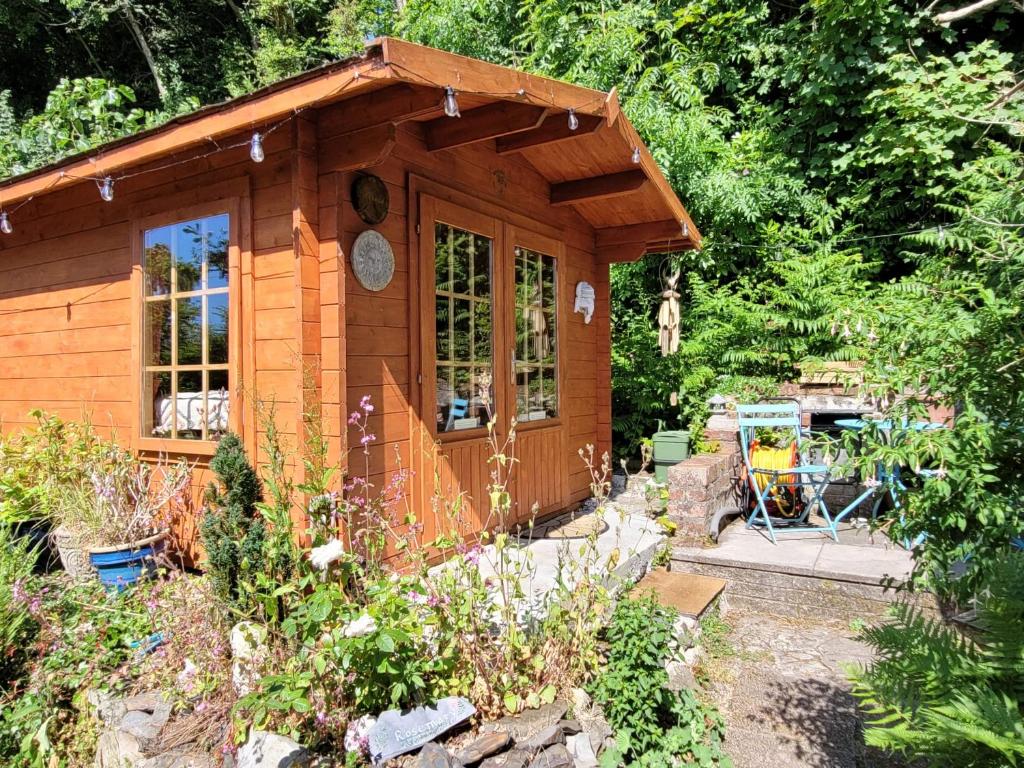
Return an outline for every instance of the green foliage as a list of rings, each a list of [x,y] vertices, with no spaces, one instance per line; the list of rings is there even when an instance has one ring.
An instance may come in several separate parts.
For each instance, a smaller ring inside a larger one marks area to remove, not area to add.
[[[875,649],[877,661],[853,674],[854,690],[869,717],[866,734],[868,744],[899,752],[912,759],[923,758],[931,765],[952,765],[976,768],[1016,765],[1024,758],[1024,644],[1021,634],[1024,610],[1024,553],[1006,555],[993,564],[977,602],[977,632],[925,617],[904,603],[895,607],[895,620],[864,630],[861,637]]]
[[[119,691],[124,683],[123,673],[136,662],[129,643],[147,636],[152,630],[149,617],[137,591],[106,593],[97,580],[82,583],[34,584],[22,599],[39,630],[28,649],[33,657],[26,679],[0,695],[0,761],[12,768],[44,768],[50,765],[83,764],[92,759],[96,735],[86,696],[90,688]]]
[[[341,746],[337,724],[356,714],[420,705],[440,696],[453,660],[430,646],[430,612],[423,603],[410,600],[421,588],[416,578],[385,578],[366,584],[365,601],[353,602],[337,582],[310,575],[294,585],[299,595],[280,627],[281,636],[272,670],[261,678],[257,690],[240,699],[235,710],[253,728],[285,728],[306,743]]]
[[[605,634],[609,644],[606,666],[588,689],[596,702],[600,705],[616,734],[616,747],[602,754],[602,766],[609,768],[620,765],[659,766],[686,764],[705,766],[732,766],[731,760],[723,753],[724,722],[718,713],[702,704],[691,690],[672,691],[667,688],[668,677],[663,664],[671,654],[674,637],[672,614],[649,596],[641,599],[623,599],[617,604]]]
[[[0,697],[6,692],[21,670],[28,641],[35,627],[35,623],[25,599],[26,584],[31,581],[38,551],[27,536],[19,536],[9,524],[0,523]]]
[[[134,101],[134,92],[126,86],[118,86],[103,79],[90,77],[71,80],[62,79],[49,95],[44,110],[21,123],[17,131],[0,132],[0,174],[9,175],[20,173],[117,138],[134,133],[157,122],[161,116],[128,106]],[[7,103],[6,98],[0,105],[0,115]]]
[[[251,608],[249,591],[253,574],[263,569],[265,526],[255,507],[261,498],[261,487],[258,475],[248,460],[241,439],[233,433],[228,433],[220,441],[210,466],[217,479],[217,483],[211,483],[206,494],[206,507],[199,527],[207,558],[206,569],[219,595],[244,610]]]

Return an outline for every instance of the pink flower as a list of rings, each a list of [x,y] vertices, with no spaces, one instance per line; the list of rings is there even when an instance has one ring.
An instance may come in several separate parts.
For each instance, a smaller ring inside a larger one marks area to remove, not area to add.
[[[376,440],[376,436],[372,433],[368,433],[363,435],[360,442],[364,446],[368,445]]]
[[[476,545],[466,553],[465,558],[466,562],[475,566],[479,564],[480,559],[482,552],[482,548],[480,545]]]
[[[360,408],[362,408],[365,413],[369,413],[373,411],[374,407],[371,403],[371,397],[368,395],[364,395],[360,401]]]
[[[349,425],[355,425],[359,423],[361,416],[358,412],[352,412],[349,417],[348,422]]]

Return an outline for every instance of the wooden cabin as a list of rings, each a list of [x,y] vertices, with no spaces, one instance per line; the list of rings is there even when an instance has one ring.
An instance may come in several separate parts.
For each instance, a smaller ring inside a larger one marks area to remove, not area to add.
[[[319,403],[333,456],[339,462],[359,439],[346,422],[365,394],[373,399],[369,477],[380,486],[401,466],[417,470],[409,489],[413,509],[427,510],[435,469],[445,492],[467,494],[470,519],[482,527],[487,509],[486,411],[494,408],[501,434],[518,418],[514,496],[517,516],[555,513],[590,495],[590,477],[577,452],[588,443],[607,451],[611,443],[609,264],[659,252],[699,247],[700,234],[611,93],[596,91],[385,37],[358,55],[0,183],[0,207],[14,231],[0,235],[0,417],[4,430],[24,428],[34,407],[74,420],[84,413],[144,457],[166,454],[194,457],[200,474],[225,430],[239,432],[253,456],[259,453],[255,398],[276,402],[276,427],[293,448],[302,444],[303,416]],[[179,532],[186,545],[195,537],[187,519]],[[364,471],[362,453],[349,470]]]

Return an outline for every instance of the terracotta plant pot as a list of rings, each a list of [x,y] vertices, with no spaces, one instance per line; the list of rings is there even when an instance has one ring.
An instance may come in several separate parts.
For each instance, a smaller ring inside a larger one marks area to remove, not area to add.
[[[89,560],[104,586],[110,589],[123,589],[134,584],[140,579],[151,574],[155,569],[155,558],[164,548],[168,532],[162,531],[135,542],[103,547],[88,548]]]
[[[52,539],[58,551],[60,561],[65,571],[72,577],[76,579],[88,578],[94,576],[94,570],[90,564],[88,555],[85,547],[77,534],[63,526],[59,526],[51,532]]]

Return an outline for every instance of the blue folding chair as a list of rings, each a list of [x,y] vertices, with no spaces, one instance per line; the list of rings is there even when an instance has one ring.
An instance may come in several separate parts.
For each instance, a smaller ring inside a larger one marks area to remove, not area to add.
[[[451,431],[454,425],[455,419],[460,419],[465,417],[468,411],[469,401],[465,399],[457,398],[452,398],[446,427],[446,431]]]
[[[829,482],[829,468],[825,465],[807,463],[803,453],[804,432],[801,427],[800,405],[795,401],[736,405],[740,442],[746,473],[747,489],[750,500],[746,527],[763,526],[772,542],[776,543],[776,527],[783,527],[798,533],[828,533],[838,542],[837,524],[841,518],[833,520],[823,498],[823,493]],[[787,466],[758,466],[754,450],[757,446],[757,432],[759,428],[780,430],[791,436],[794,460]],[[807,525],[810,512],[818,509],[826,522],[824,526]],[[852,505],[843,511],[843,517],[852,509]],[[787,518],[780,513],[784,510],[790,514]]]

